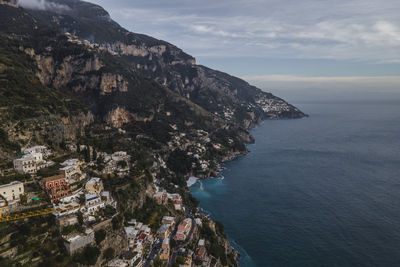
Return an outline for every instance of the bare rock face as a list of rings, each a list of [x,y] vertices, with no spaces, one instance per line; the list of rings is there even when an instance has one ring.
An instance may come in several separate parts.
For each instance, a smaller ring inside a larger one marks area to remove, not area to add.
[[[109,112],[105,119],[106,122],[111,125],[117,128],[119,128],[123,125],[132,121],[132,114],[123,108],[119,107],[117,107],[117,108]]]
[[[54,75],[54,62],[52,57],[48,56],[35,55],[35,59],[38,67],[40,71],[37,75],[42,83],[46,85],[49,85]]]
[[[100,86],[102,96],[103,95],[110,94],[114,91],[127,92],[128,88],[128,82],[124,80],[122,76],[118,74],[104,73],[103,73],[101,77],[101,81]]]
[[[89,125],[94,122],[94,117],[92,113],[90,112],[85,113],[81,113],[75,116],[68,117],[62,118],[62,121],[64,126],[64,130],[63,132],[65,137],[69,139],[75,139],[77,134],[83,135],[85,127]]]
[[[18,7],[19,5],[18,0],[0,0],[0,4],[8,5],[14,7]]]
[[[120,42],[116,42],[114,43],[108,44],[103,46],[104,48],[113,53],[119,54],[120,55],[124,55],[137,56],[144,57],[148,56],[152,57],[152,55],[162,56],[166,51],[167,50],[165,45],[157,45],[149,47],[142,45],[137,45],[127,44]]]

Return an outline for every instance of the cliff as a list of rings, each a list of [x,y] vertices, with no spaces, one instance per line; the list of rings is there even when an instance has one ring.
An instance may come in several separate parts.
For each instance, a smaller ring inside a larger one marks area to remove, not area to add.
[[[150,198],[156,185],[182,195],[186,204],[194,213],[197,205],[186,187],[186,178],[190,175],[208,177],[218,172],[218,164],[242,153],[247,153],[246,143],[255,141],[247,130],[262,120],[272,118],[299,118],[305,116],[300,110],[274,95],[265,92],[236,77],[196,64],[195,59],[172,44],[148,36],[127,31],[110,18],[109,14],[99,6],[78,0],[55,0],[44,10],[30,10],[19,7],[16,1],[0,1],[0,144],[0,159],[5,163],[9,163],[23,147],[36,144],[45,144],[58,154],[66,154],[65,143],[85,144],[98,151],[113,152],[123,150],[132,156],[133,168],[128,175],[105,181],[106,185],[119,203],[118,212],[114,225],[105,227],[109,233],[104,241],[97,245],[101,254],[115,242],[119,243],[116,253],[123,252],[125,243],[120,230],[121,225],[135,214],[146,213],[141,210],[154,206]],[[237,257],[223,234],[223,226],[216,229],[213,221],[206,219],[212,229],[203,233],[210,241],[207,249],[218,248],[213,257],[225,265],[237,265]],[[52,227],[52,237],[46,240],[46,251],[38,248],[29,251],[32,264],[54,263],[59,256],[60,266],[85,259],[65,257],[60,246],[51,249],[51,242],[56,242],[60,234]],[[15,261],[22,261],[23,255],[11,245],[10,253]],[[106,258],[100,257],[95,264],[100,265],[105,263]],[[156,225],[150,217],[143,216],[143,220]],[[56,255],[45,260],[48,251]],[[162,211],[173,213],[166,208],[156,207]],[[19,238],[29,238],[29,233]],[[13,228],[14,233],[18,227],[17,223]],[[153,214],[160,216],[157,209]],[[61,6],[65,7],[56,9],[51,7]]]

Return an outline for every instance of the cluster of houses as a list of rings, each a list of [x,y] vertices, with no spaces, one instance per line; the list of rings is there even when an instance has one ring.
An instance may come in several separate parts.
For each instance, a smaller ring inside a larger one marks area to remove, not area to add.
[[[211,258],[208,256],[207,251],[205,245],[205,241],[204,239],[200,239],[199,241],[193,258],[198,262],[201,262],[201,265],[204,266],[210,266],[211,264]]]
[[[94,177],[86,182],[85,186],[76,192],[60,199],[55,206],[57,211],[53,214],[57,217],[57,223],[61,226],[73,225],[78,223],[78,212],[82,212],[83,221],[89,223],[94,227],[103,223],[112,220],[109,218],[104,218],[98,213],[107,206],[110,206],[116,209],[116,203],[111,196],[110,192],[104,190],[102,182],[100,178]],[[68,252],[71,254],[83,247],[94,242],[94,236],[93,229],[89,228],[86,228],[85,233],[79,233],[64,237],[64,242]]]
[[[112,267],[129,267],[127,266],[139,267],[143,266],[146,257],[145,253],[149,252],[155,240],[155,237],[151,231],[149,226],[137,221],[135,219],[128,221],[128,226],[124,228],[125,233],[129,244],[128,249],[122,256],[122,257],[114,259],[109,262],[107,266]],[[148,248],[148,251],[145,249]]]
[[[18,158],[13,161],[14,168],[17,172],[22,173],[27,173],[32,174],[43,168],[51,166],[55,163],[51,161],[46,161],[47,157],[51,155],[51,151],[44,146],[34,146],[24,150],[22,155]]]
[[[100,178],[94,177],[87,181],[84,187],[78,190],[74,193],[69,193],[69,194],[57,199],[58,200],[55,205],[56,209],[63,211],[55,213],[57,219],[61,219],[65,216],[70,216],[79,211],[83,214],[84,221],[93,222],[97,222],[101,219],[98,212],[107,206],[116,207],[116,203],[111,196],[110,191],[104,191],[103,183]],[[71,207],[79,207],[78,210]],[[49,195],[49,198],[52,199],[52,195]],[[62,189],[59,190],[62,192]]]
[[[185,209],[183,205],[182,197],[177,193],[173,193],[173,194],[168,193],[164,190],[163,189],[159,189],[153,196],[153,198],[156,202],[156,203],[160,205],[164,205],[168,204],[168,201],[172,201],[171,202],[174,206],[175,210],[181,211],[185,211]]]
[[[106,174],[116,173],[120,176],[128,174],[130,169],[130,164],[131,156],[126,153],[128,152],[122,151],[117,151],[112,154],[108,154],[104,152],[99,152],[97,155],[103,159],[104,167],[105,168],[101,171]]]
[[[93,177],[87,180],[80,189],[72,186],[83,185],[79,181],[86,179],[86,174],[81,170],[83,163],[78,159],[72,158],[60,163],[59,174],[41,179],[40,185],[55,209],[54,213],[59,229],[84,222],[83,232],[67,234],[63,237],[65,246],[70,256],[86,246],[95,243],[95,231],[111,221],[110,215],[104,216],[103,209],[111,207],[116,211],[117,203],[113,199],[110,192],[104,190],[102,179],[97,177]],[[177,218],[170,216],[163,216],[160,227],[154,235],[149,226],[135,220],[129,221],[124,229],[128,243],[128,250],[120,257],[110,261],[107,265],[112,267],[121,266],[130,266],[139,267],[143,266],[149,253],[156,247],[156,254],[165,264],[170,261],[172,252],[170,242],[172,240],[189,242],[198,235],[198,228],[202,223],[201,219],[184,218],[176,227]],[[19,158],[14,160],[14,167],[17,172],[26,173],[34,173],[41,168],[54,164],[53,162],[44,160],[52,153],[44,146],[34,146],[23,151],[23,155]],[[0,217],[7,213],[16,206],[25,192],[23,183],[18,181],[0,186]],[[103,173],[108,173],[128,174],[130,164],[130,157],[126,152],[120,151],[112,154],[98,152],[105,165]],[[211,257],[206,253],[205,240],[200,239],[196,247],[191,249],[181,247],[173,253],[185,258],[185,267],[193,266],[193,261],[202,262],[202,266],[211,266]],[[165,190],[156,186],[157,191],[152,198],[160,205],[172,205],[176,211],[185,211],[181,195],[176,193],[169,193]]]

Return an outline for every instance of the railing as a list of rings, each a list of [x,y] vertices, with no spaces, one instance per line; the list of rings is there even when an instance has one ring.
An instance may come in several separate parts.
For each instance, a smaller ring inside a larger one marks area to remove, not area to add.
[[[6,222],[23,219],[31,217],[47,215],[55,212],[59,212],[68,210],[76,208],[77,207],[67,207],[62,209],[60,208],[54,209],[56,208],[47,208],[39,210],[31,211],[27,212],[23,212],[0,217],[0,222]]]

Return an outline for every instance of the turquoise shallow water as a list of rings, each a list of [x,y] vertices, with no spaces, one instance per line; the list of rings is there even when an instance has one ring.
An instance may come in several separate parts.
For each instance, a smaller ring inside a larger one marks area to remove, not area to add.
[[[400,266],[400,102],[394,101],[369,102],[360,103],[301,103],[296,104],[311,117],[297,120],[280,120],[266,121],[251,131],[257,142],[248,146],[250,153],[225,164],[219,177],[200,181],[191,187],[192,194],[200,201],[200,206],[215,219],[224,223],[226,232],[234,245],[242,254],[240,266]]]

